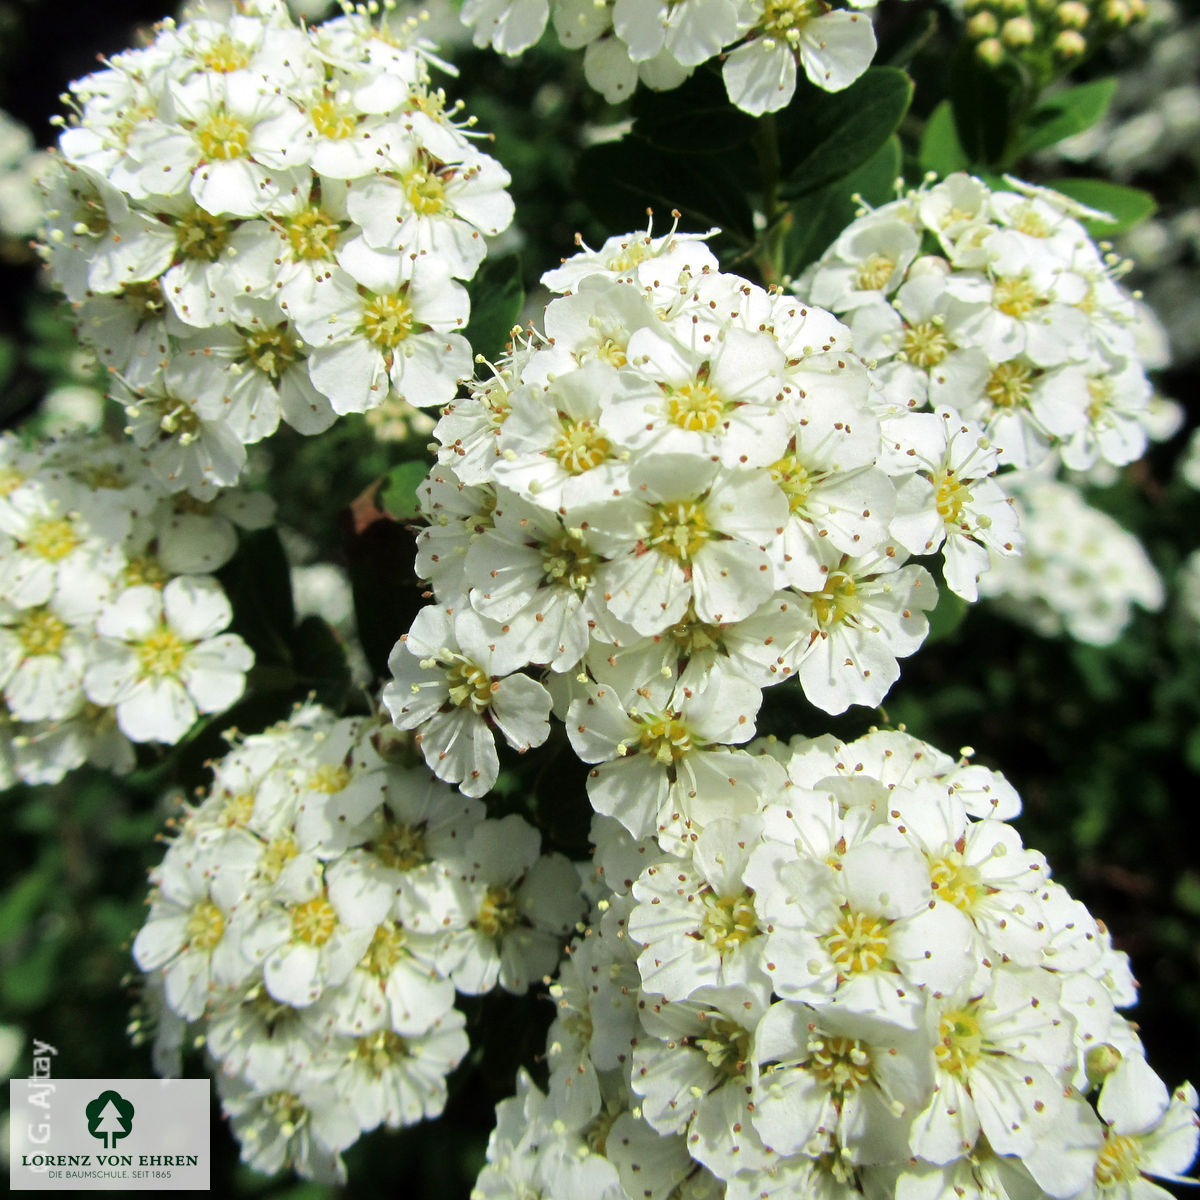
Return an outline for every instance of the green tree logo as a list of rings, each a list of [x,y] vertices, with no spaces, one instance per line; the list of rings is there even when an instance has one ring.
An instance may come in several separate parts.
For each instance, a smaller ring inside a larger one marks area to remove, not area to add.
[[[134,1105],[112,1089],[103,1092],[85,1107],[89,1133],[93,1136],[102,1140],[106,1149],[113,1149],[116,1141],[127,1136],[131,1132],[134,1114]]]

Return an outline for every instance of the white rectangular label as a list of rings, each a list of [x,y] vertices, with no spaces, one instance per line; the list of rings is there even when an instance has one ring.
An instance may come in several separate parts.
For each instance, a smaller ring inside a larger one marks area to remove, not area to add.
[[[208,1190],[210,1185],[210,1080],[110,1079],[44,1078],[10,1079],[10,1187],[14,1190]]]

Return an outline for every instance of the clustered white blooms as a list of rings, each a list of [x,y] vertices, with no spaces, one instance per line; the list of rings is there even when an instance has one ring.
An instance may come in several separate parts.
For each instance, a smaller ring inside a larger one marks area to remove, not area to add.
[[[0,239],[27,240],[35,235],[43,215],[42,197],[38,179],[49,166],[49,156],[36,148],[30,131],[0,109]]]
[[[601,3],[586,0],[546,0],[464,0],[461,15],[479,47],[490,45],[500,54],[517,55],[538,41],[550,20],[563,47],[584,50],[584,71],[588,82],[612,104],[631,96],[639,81],[656,90],[674,89],[701,64],[720,55],[724,81],[731,103],[754,116],[784,108],[794,96],[799,70],[824,91],[838,91],[852,84],[869,67],[876,50],[874,28],[867,12],[877,0],[634,0]]]
[[[463,797],[429,775],[388,722],[368,717],[342,718],[311,704],[262,733],[232,740],[199,804],[186,809],[161,864],[153,872],[149,914],[132,947],[156,1007],[156,1066],[166,1074],[177,1073],[185,1033],[201,1038],[245,1161],[265,1173],[288,1167],[309,1178],[345,1180],[341,1153],[366,1130],[407,1126],[441,1114],[447,1099],[447,1078],[469,1049],[464,1018],[454,994],[481,994],[498,987],[518,994],[553,970],[585,906],[575,865],[558,853],[542,854],[540,834],[517,815],[488,820],[481,802]]]
[[[113,397],[125,406],[131,435],[169,486],[207,500],[242,474],[247,446],[271,434],[282,420],[303,434],[321,433],[342,413],[365,412],[397,399],[425,407],[445,404],[474,367],[463,331],[470,313],[466,288],[486,253],[486,238],[507,228],[513,214],[504,168],[476,147],[458,110],[430,81],[430,53],[414,22],[377,23],[362,9],[311,28],[296,26],[279,0],[253,0],[229,18],[199,14],[182,23],[164,22],[149,46],[115,55],[100,71],[70,85],[75,112],[59,141],[60,166],[50,181],[43,249],[54,279],[77,309],[79,333],[113,374]]]
[[[925,636],[937,592],[932,576],[909,556],[945,550],[947,583],[969,599],[991,551],[1015,553],[1019,539],[1012,507],[991,476],[998,464],[979,428],[944,408],[929,414],[900,410],[881,420],[871,406],[867,367],[850,349],[848,329],[828,313],[721,271],[701,237],[672,233],[611,238],[599,251],[582,251],[543,278],[561,294],[545,310],[545,336],[529,334],[466,399],[447,407],[435,430],[439,461],[418,492],[427,525],[418,538],[417,570],[436,595],[391,655],[385,702],[400,729],[414,729],[431,769],[472,797],[486,793],[498,776],[495,730],[521,752],[546,740],[552,705],[580,758],[595,765],[588,787],[592,804],[638,836],[754,809],[758,763],[734,747],[752,738],[764,687],[796,677],[810,703],[831,713],[879,703]]]
[[[1166,597],[1162,580],[1141,542],[1107,514],[1087,503],[1074,484],[1039,477],[1035,472],[1027,478],[1009,480],[1026,538],[1026,553],[1018,560],[1006,560],[980,580],[980,592],[1012,618],[1046,636],[1067,635],[1080,642],[1101,646],[1115,643],[1132,618],[1135,605],[1152,613],[1162,609]]]
[[[1113,642],[1129,619],[1133,601],[1151,610],[1161,605],[1161,584],[1140,543],[1084,501],[1074,484],[1053,482],[1056,471],[1111,472],[1138,459],[1169,417],[1145,374],[1145,311],[1118,281],[1127,265],[1095,244],[1077,218],[1087,213],[1060,195],[1010,180],[1012,190],[994,190],[980,180],[959,173],[860,215],[796,284],[798,294],[841,315],[852,331],[856,350],[872,363],[873,407],[882,415],[945,406],[981,429],[1006,489],[1018,496],[1026,551],[1020,560],[992,555],[994,571],[981,579],[980,592],[1009,599],[1008,612],[1023,614],[1041,630],[1100,644]],[[959,473],[958,480],[974,495],[981,490]]]
[[[221,712],[241,697],[254,654],[239,636],[225,631],[233,618],[229,601],[213,572],[230,559],[237,548],[237,528],[257,529],[272,522],[275,504],[266,495],[233,489],[209,504],[168,492],[133,446],[91,434],[55,442],[25,444],[14,433],[0,434],[0,781],[53,782],[84,762],[124,772],[133,765],[132,742],[177,743],[201,714]]]
[[[1118,1011],[1136,1000],[1128,965],[1102,926],[1050,876],[1043,856],[1024,847],[1010,822],[1021,801],[1003,777],[897,731],[874,731],[848,745],[828,736],[754,744],[763,783],[754,808],[716,818],[672,856],[599,816],[593,826],[599,870],[612,893],[596,904],[587,934],[576,938],[551,990],[558,1011],[547,1040],[548,1092],[521,1077],[515,1098],[503,1102],[474,1196],[480,1200],[546,1195],[596,1200],[631,1198],[914,1197],[1164,1197],[1148,1177],[1177,1180],[1197,1153],[1196,1091],[1186,1083],[1171,1094],[1147,1064],[1133,1026]]]

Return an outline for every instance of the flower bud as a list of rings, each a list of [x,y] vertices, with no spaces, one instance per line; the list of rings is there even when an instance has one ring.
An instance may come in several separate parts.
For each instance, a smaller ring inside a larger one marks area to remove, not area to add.
[[[1052,44],[1053,53],[1061,59],[1071,59],[1079,57],[1085,53],[1087,46],[1085,38],[1077,31],[1068,29],[1060,32],[1055,38]]]
[[[999,65],[1005,59],[1005,50],[998,38],[990,37],[979,43],[976,47],[976,53],[983,62],[993,66]]]
[[[1091,15],[1088,6],[1078,0],[1066,0],[1058,6],[1055,14],[1058,24],[1064,28],[1075,29],[1083,29],[1087,25]],[[1121,4],[1124,0],[1111,0],[1115,4]]]
[[[1027,17],[1014,17],[1005,22],[1001,31],[1001,38],[1006,45],[1014,48],[1028,45],[1033,42],[1035,35],[1035,29],[1032,21]]]
[[[998,32],[999,24],[994,14],[985,10],[971,17],[967,24],[967,33],[973,39],[980,40],[993,36]]]
[[[1117,1048],[1109,1044],[1102,1044],[1091,1047],[1086,1056],[1085,1069],[1089,1085],[1093,1088],[1098,1088],[1103,1082],[1117,1067],[1121,1063],[1123,1056]]]

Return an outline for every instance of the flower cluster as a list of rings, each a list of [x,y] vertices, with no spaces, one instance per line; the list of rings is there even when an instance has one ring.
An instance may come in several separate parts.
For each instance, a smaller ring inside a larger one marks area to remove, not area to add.
[[[48,155],[35,149],[30,131],[0,109],[0,244],[26,241],[35,235],[42,217],[42,201],[37,179],[48,167]],[[10,245],[5,245],[5,252],[9,251]]]
[[[851,85],[870,65],[876,49],[874,30],[866,10],[874,7],[875,0],[705,0],[617,0],[613,3],[595,3],[591,0],[554,0],[552,19],[556,34],[564,47],[584,50],[584,72],[589,83],[613,104],[631,95],[639,82],[660,91],[678,86],[698,65],[720,55],[724,80],[731,103],[754,116],[784,108],[794,96],[799,70],[817,87],[833,92]],[[500,53],[516,56],[539,39],[552,15],[549,0],[465,0],[461,15],[479,47],[490,45]]]
[[[274,503],[262,494],[232,490],[210,504],[168,494],[133,447],[94,435],[30,446],[9,433],[0,437],[0,773],[31,783],[53,782],[84,762],[127,771],[134,761],[130,742],[178,743],[200,714],[224,711],[241,697],[254,654],[238,635],[226,632],[233,610],[219,582],[210,574],[231,558],[237,546],[237,528],[261,528],[273,520]]]
[[[235,740],[198,805],[187,810],[153,879],[150,910],[132,950],[157,1004],[156,1055],[159,1070],[174,1074],[185,1029],[201,1035],[245,1161],[268,1174],[288,1165],[307,1178],[345,1180],[340,1154],[365,1130],[403,1127],[440,1114],[447,1100],[447,1078],[469,1049],[463,1014],[454,1005],[455,993],[481,994],[498,986],[517,994],[553,969],[583,908],[578,871],[561,854],[541,855],[539,833],[517,816],[487,820],[482,803],[458,795],[417,766],[392,728],[371,718],[339,718],[311,705],[262,733]]]
[[[206,500],[239,478],[249,445],[273,433],[281,419],[305,435],[324,431],[340,413],[365,412],[395,398],[430,407],[448,402],[473,366],[463,332],[470,311],[465,287],[486,253],[486,237],[505,229],[513,216],[506,171],[471,142],[454,106],[430,84],[428,50],[411,25],[379,25],[357,10],[312,29],[296,27],[277,0],[258,0],[229,19],[201,15],[179,25],[166,21],[148,47],[116,55],[102,70],[71,85],[76,113],[60,138],[60,167],[51,181],[43,249],[55,281],[77,308],[79,333],[113,374],[115,398],[125,404],[131,434],[168,485]]]
[[[1145,453],[1152,394],[1137,347],[1138,308],[1117,279],[1126,264],[1102,253],[1076,218],[1083,210],[1056,193],[1011,181],[1013,190],[994,190],[974,177],[957,174],[870,211],[855,220],[796,285],[799,295],[844,317],[853,332],[856,350],[876,365],[877,406],[905,408],[950,404],[963,416],[982,425],[1002,464],[1025,468],[1040,465],[1056,447],[1066,467],[1084,471],[1101,461],[1121,467]]]
[[[1134,605],[1153,613],[1163,607],[1165,596],[1162,580],[1140,541],[1111,517],[1087,503],[1075,486],[1033,475],[1029,480],[1013,481],[1014,497],[1027,540],[1027,553],[1018,560],[1005,560],[980,581],[980,593],[994,602],[1006,615],[1046,636],[1066,635],[1091,645],[1110,645],[1117,641],[1132,618]]]
[[[419,492],[427,527],[419,534],[417,568],[437,595],[393,652],[384,700],[400,729],[414,729],[431,769],[469,795],[485,794],[498,774],[494,729],[519,751],[544,742],[553,703],[580,758],[595,765],[588,791],[596,810],[618,818],[634,836],[754,807],[757,766],[731,746],[751,739],[763,687],[796,677],[810,702],[831,713],[879,703],[925,635],[937,588],[925,568],[907,560],[944,545],[949,586],[972,600],[989,552],[1014,553],[1018,538],[1012,507],[992,477],[998,461],[977,426],[950,413],[894,412],[882,420],[871,407],[867,368],[850,349],[847,328],[827,313],[720,271],[701,237],[673,233],[613,238],[598,251],[582,251],[543,278],[560,296],[545,309],[545,338],[530,334],[467,399],[448,407],[436,428],[438,462]],[[547,686],[520,671],[531,663],[550,672]]]
[[[1098,922],[1050,878],[1043,856],[1025,848],[1010,823],[1020,800],[1003,777],[896,731],[874,731],[850,745],[825,737],[755,745],[765,785],[754,811],[716,818],[675,857],[597,818],[597,864],[613,894],[598,904],[588,934],[576,939],[551,991],[558,1013],[548,1037],[549,1093],[521,1079],[515,1099],[503,1101],[475,1198],[543,1194],[605,1200],[633,1197],[867,1197],[963,1195],[1077,1197],[1161,1194],[1143,1176],[1175,1178],[1190,1165],[1197,1146],[1196,1092],[1186,1084],[1172,1096],[1147,1064],[1132,1025],[1116,1011],[1136,999],[1127,963]]]
[[[1154,392],[1144,370],[1145,312],[1117,280],[1126,265],[1097,247],[1079,222],[1080,210],[1063,196],[1010,181],[1013,190],[995,190],[967,175],[954,175],[860,216],[798,281],[796,291],[813,302],[826,305],[848,322],[857,351],[873,363],[873,405],[879,413],[953,405],[953,412],[981,427],[1009,492],[1020,489],[1026,556],[1021,561],[992,555],[996,572],[979,583],[984,595],[1008,597],[1007,607],[1045,632],[1063,632],[1098,645],[1113,641],[1128,621],[1132,601],[1152,610],[1161,604],[1161,585],[1141,546],[1083,500],[1074,485],[1052,482],[1058,467],[1107,474],[1138,459],[1172,418]]]

